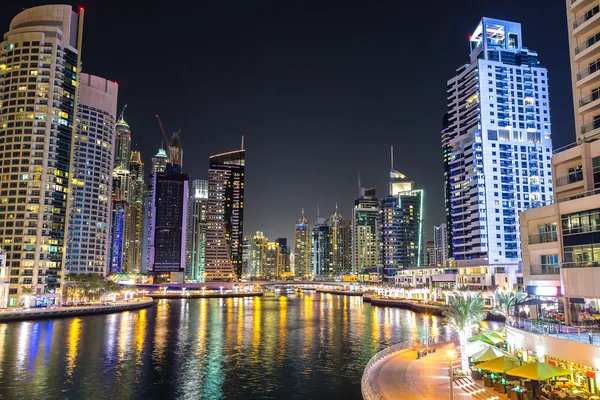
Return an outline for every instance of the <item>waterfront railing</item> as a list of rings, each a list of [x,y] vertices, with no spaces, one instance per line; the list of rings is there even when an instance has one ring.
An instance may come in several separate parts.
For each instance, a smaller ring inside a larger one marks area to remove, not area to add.
[[[567,325],[539,320],[516,318],[513,324],[513,327],[532,333],[583,343],[600,346],[600,330],[598,326],[594,324],[584,322],[580,325]]]
[[[368,373],[377,362],[390,355],[412,349],[420,345],[425,345],[427,339],[423,338],[415,338],[390,346],[375,354],[369,361],[365,367],[361,381],[361,387],[362,395],[364,400],[384,400],[385,398],[371,379]],[[446,343],[458,340],[458,337],[454,334],[449,335],[432,336],[428,338],[429,344],[432,345],[438,343]]]

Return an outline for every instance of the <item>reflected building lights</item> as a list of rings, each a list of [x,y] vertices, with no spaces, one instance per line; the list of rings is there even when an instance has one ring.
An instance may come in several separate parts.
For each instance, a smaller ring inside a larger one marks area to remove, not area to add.
[[[71,381],[73,372],[76,366],[76,361],[77,357],[80,338],[81,330],[81,320],[78,318],[74,318],[69,325],[67,343],[67,347],[66,362],[67,360],[66,370],[67,380]]]

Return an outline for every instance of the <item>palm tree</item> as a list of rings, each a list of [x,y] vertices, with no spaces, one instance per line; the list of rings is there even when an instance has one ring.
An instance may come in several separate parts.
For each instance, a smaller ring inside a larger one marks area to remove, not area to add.
[[[64,286],[64,293],[63,298],[65,303],[67,303],[72,302],[77,291],[77,289],[76,285],[68,284]]]
[[[486,314],[484,310],[484,301],[481,295],[472,295],[459,292],[456,292],[448,297],[448,307],[443,313],[446,318],[446,322],[449,327],[459,335],[461,355],[461,370],[468,371],[469,364],[466,350],[467,340],[471,335],[475,327],[485,318]]]
[[[497,306],[492,310],[493,313],[504,316],[506,321],[506,325],[512,326],[514,322],[515,309],[518,304],[523,302],[528,296],[525,292],[509,291],[495,291],[495,298]]]
[[[35,297],[35,288],[32,286],[25,286],[21,288],[21,296],[20,296],[24,303],[24,308],[29,308],[30,306],[31,299]]]

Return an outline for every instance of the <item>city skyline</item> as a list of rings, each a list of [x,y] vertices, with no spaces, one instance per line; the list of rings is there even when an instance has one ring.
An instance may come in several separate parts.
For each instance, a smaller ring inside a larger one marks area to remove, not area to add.
[[[358,171],[364,180],[384,194],[387,165],[385,158],[390,144],[396,148],[397,169],[414,179],[430,194],[425,199],[427,239],[431,239],[433,225],[444,222],[441,150],[438,139],[446,99],[437,92],[445,86],[448,74],[464,61],[466,39],[481,16],[518,21],[524,25],[524,41],[539,52],[541,61],[549,70],[555,148],[572,142],[573,118],[569,100],[571,90],[564,5],[537,1],[522,8],[517,0],[500,7],[469,2],[455,11],[449,3],[431,13],[423,11],[446,35],[443,46],[435,45],[437,33],[421,28],[416,20],[398,24],[402,17],[398,5],[349,7],[340,15],[335,15],[331,6],[326,5],[322,17],[310,16],[303,10],[292,16],[282,4],[276,7],[283,21],[260,15],[242,5],[231,17],[237,26],[219,27],[201,17],[211,34],[229,29],[216,43],[200,39],[210,53],[211,65],[226,65],[222,72],[200,62],[198,71],[185,67],[180,75],[146,89],[149,75],[156,73],[154,67],[140,68],[141,54],[147,54],[147,45],[139,35],[157,29],[143,21],[155,21],[162,13],[182,15],[180,6],[154,10],[119,3],[119,13],[112,12],[112,2],[85,2],[87,18],[84,39],[85,72],[102,76],[119,83],[119,112],[127,102],[127,120],[134,131],[132,150],[140,150],[147,166],[163,140],[154,115],[160,114],[169,136],[182,128],[180,138],[188,150],[185,168],[191,179],[207,179],[204,160],[212,154],[234,150],[242,134],[246,136],[247,164],[252,172],[247,179],[245,232],[261,230],[269,237],[293,237],[293,224],[303,207],[309,220],[315,220],[317,202],[331,210],[338,201],[341,214],[350,215],[355,197],[355,178]],[[270,31],[278,32],[287,43],[279,62],[274,56],[280,39],[267,39],[264,51],[248,53],[233,37],[249,28],[241,15],[250,12],[252,22],[263,21],[264,28],[250,31],[251,48]],[[405,66],[404,50],[418,54],[418,45],[402,38],[415,30],[421,31],[427,51],[441,52],[431,66],[420,57]],[[44,1],[9,1],[0,20],[5,27],[23,6],[43,5]],[[122,48],[120,64],[104,61],[100,51],[106,43]],[[161,41],[160,45],[178,52],[190,43],[183,24],[177,24],[175,34],[182,34],[181,43]],[[305,152],[323,162],[303,168],[287,164],[287,159],[300,159]],[[544,31],[536,28],[537,8],[543,6],[554,30]],[[345,24],[363,18],[374,21],[364,23],[365,37],[357,36]],[[264,176],[273,181],[291,178],[285,185],[285,201],[277,201],[279,185],[263,184]],[[223,16],[222,5],[207,5],[202,14]],[[198,96],[198,112],[183,104],[191,96]],[[132,19],[140,19],[140,34],[127,27]],[[115,28],[105,32],[103,20],[115,19]],[[239,89],[239,84],[255,76],[249,89]],[[202,78],[187,89],[192,73]],[[423,165],[416,169],[416,154],[422,154]],[[326,29],[328,25],[341,26],[339,34]],[[234,58],[249,68],[232,67]],[[314,32],[304,32],[312,22],[318,27]],[[322,51],[331,45],[335,48],[331,55]],[[425,138],[427,146],[421,145],[415,138]],[[341,152],[329,151],[336,143]],[[447,12],[456,17],[446,21]],[[268,221],[269,214],[278,216]]]

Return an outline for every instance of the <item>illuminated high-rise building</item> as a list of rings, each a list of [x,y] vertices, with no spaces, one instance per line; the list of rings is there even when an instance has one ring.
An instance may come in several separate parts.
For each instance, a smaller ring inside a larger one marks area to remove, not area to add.
[[[124,119],[124,113],[127,105],[125,105],[117,122],[116,127],[115,149],[114,154],[114,165],[115,167],[119,166],[128,170],[131,150],[131,132],[130,127]]]
[[[352,248],[353,254],[352,273],[356,274],[367,268],[378,267],[381,263],[381,256],[379,240],[380,230],[380,204],[377,198],[375,189],[368,189],[360,188],[360,197],[356,200],[352,213]]]
[[[168,149],[169,149],[168,154],[169,163],[172,165],[176,165],[183,166],[183,151],[182,144],[181,140],[179,136],[179,132],[174,132],[169,140]]]
[[[393,167],[393,153],[392,156],[392,167],[390,173],[389,194],[380,201],[381,215],[381,232],[380,236],[382,261],[385,276],[389,277],[395,275],[398,269],[415,266],[421,266],[424,261],[423,228],[423,190],[414,188],[414,183]]]
[[[257,231],[253,237],[249,241],[249,264],[248,266],[250,278],[264,278],[266,274],[265,269],[265,262],[268,240],[261,231]]]
[[[128,252],[127,259],[126,271],[130,273],[140,273],[142,270],[142,255],[144,232],[144,207],[146,191],[144,169],[144,165],[139,151],[132,151],[129,162],[129,167],[131,184],[130,189],[129,212],[127,216],[127,220],[129,224],[129,229],[128,243],[126,247]]]
[[[449,258],[449,248],[447,236],[447,227],[445,223],[444,223],[434,227],[434,240],[435,256],[433,262],[435,263],[432,265],[438,265],[445,266]]]
[[[209,169],[207,214],[208,224],[207,230],[206,281],[221,280],[233,280],[241,278],[242,260],[243,232],[244,186],[245,149],[234,151],[211,156],[209,160]]]
[[[329,241],[331,248],[331,273],[335,275],[341,275],[350,274],[352,269],[352,225],[350,221],[343,219],[342,215],[338,210],[337,203],[336,205],[336,210],[330,217],[328,221],[330,238]]]
[[[12,19],[8,33],[4,34],[0,48],[0,78],[4,83],[3,92],[4,98],[0,104],[0,159],[4,167],[0,170],[0,180],[4,186],[0,189],[0,242],[5,250],[10,271],[8,307],[19,306],[22,286],[34,286],[36,295],[35,303],[56,304],[58,300],[66,253],[66,234],[68,222],[68,193],[71,180],[69,174],[72,170],[73,140],[76,133],[76,118],[78,106],[78,89],[83,21],[83,9],[77,14],[68,5],[45,5],[24,10]]]
[[[521,251],[519,239],[519,211],[537,207],[553,199],[551,162],[552,150],[548,75],[546,69],[540,66],[536,52],[523,47],[521,27],[518,23],[483,17],[469,38],[470,62],[461,66],[447,83],[447,97],[448,111],[443,121],[442,142],[445,166],[446,204],[448,237],[451,242],[451,255],[460,267],[490,267],[514,276],[521,262]]]
[[[279,246],[280,248],[278,264],[278,278],[285,278],[290,277],[292,273],[291,264],[291,249],[287,242],[287,238],[279,238],[275,241]]]
[[[151,173],[162,172],[164,172],[169,159],[165,150],[161,148],[160,148],[155,156],[152,157],[152,168]]]
[[[148,271],[152,273],[154,283],[175,283],[184,281],[186,261],[186,239],[188,203],[189,198],[188,177],[182,173],[180,167],[168,164],[164,172],[157,172],[152,174],[149,182],[148,193],[150,198],[151,220],[149,227],[149,252]]]
[[[118,164],[113,170],[112,175],[112,205],[111,228],[110,263],[110,274],[127,272],[129,249],[128,251],[130,232],[130,227],[128,219],[129,212],[129,204],[131,188],[130,170]]]
[[[80,78],[78,115],[72,164],[73,168],[69,205],[69,223],[67,239],[65,269],[65,273],[96,273],[104,276],[108,273],[109,259],[111,214],[111,195],[113,156],[118,89],[117,84],[100,77],[82,73]]]
[[[310,227],[308,219],[304,216],[304,209],[302,209],[302,215],[296,222],[295,226],[294,241],[294,274],[296,277],[305,278],[310,275],[311,257],[311,242]]]
[[[206,257],[207,210],[208,190],[208,181],[204,180],[193,180],[191,187],[188,208],[187,240],[186,257],[186,279],[194,281],[205,282]]]
[[[332,249],[331,242],[330,226],[327,220],[318,216],[315,222],[310,228],[311,252],[311,275],[318,279],[327,279],[333,277]]]

